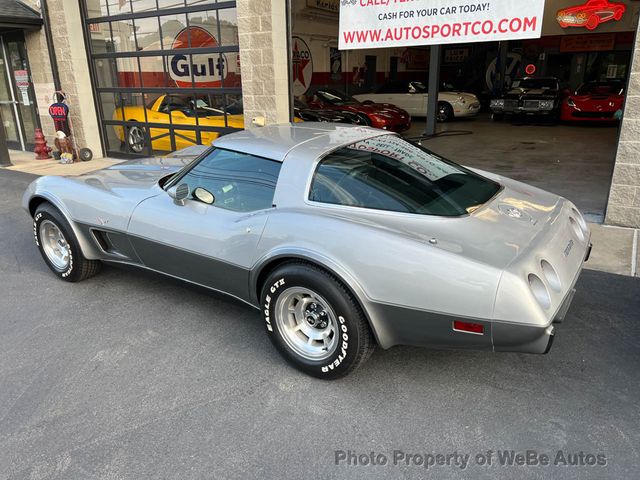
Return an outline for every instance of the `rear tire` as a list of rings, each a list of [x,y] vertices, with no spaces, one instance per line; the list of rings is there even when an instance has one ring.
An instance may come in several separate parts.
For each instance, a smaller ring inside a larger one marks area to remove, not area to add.
[[[356,369],[368,359],[376,346],[367,321],[359,305],[345,286],[329,273],[313,265],[302,262],[291,262],[278,267],[266,278],[261,294],[261,307],[268,334],[272,342],[288,363],[309,375],[322,379],[333,380],[344,376]]]
[[[101,269],[101,262],[85,259],[73,230],[61,213],[49,203],[44,203],[38,207],[34,216],[34,235],[36,244],[46,264],[57,277],[68,282],[77,282],[95,275]]]

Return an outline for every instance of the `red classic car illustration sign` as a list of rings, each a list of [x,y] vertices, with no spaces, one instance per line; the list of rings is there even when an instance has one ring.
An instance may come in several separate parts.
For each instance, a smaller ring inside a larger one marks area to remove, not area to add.
[[[626,4],[611,2],[607,0],[589,0],[584,4],[563,9],[558,11],[557,16],[557,21],[562,28],[577,27],[582,27],[591,30],[595,30],[600,24],[611,21],[620,21],[626,11]]]

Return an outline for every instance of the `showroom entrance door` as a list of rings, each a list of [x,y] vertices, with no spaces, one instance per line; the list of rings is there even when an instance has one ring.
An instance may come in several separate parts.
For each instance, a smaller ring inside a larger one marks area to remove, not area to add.
[[[8,147],[12,149],[23,150],[29,150],[34,148],[34,141],[35,129],[39,126],[34,92],[23,33],[18,31],[4,34],[0,33],[0,112],[6,135]]]

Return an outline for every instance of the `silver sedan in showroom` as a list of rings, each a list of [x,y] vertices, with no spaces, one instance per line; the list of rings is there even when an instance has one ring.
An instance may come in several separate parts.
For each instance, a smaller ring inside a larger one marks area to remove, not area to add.
[[[35,241],[48,267],[60,278],[74,283],[96,274],[103,262],[135,265],[225,293],[260,310],[268,336],[287,361],[308,374],[325,379],[339,378],[364,363],[377,345],[384,349],[399,345],[541,354],[549,351],[557,328],[568,310],[580,272],[590,253],[590,231],[576,207],[564,198],[497,175],[460,166],[389,132],[363,127],[334,124],[307,123],[270,126],[219,137],[211,148],[200,147],[199,153],[129,162],[79,177],[43,177],[34,181],[24,194],[23,205],[32,217]]]

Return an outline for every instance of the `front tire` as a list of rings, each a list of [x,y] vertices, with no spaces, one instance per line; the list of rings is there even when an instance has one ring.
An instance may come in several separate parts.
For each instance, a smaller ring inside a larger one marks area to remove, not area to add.
[[[439,102],[438,104],[437,121],[442,123],[451,122],[454,118],[454,112],[453,108],[449,103],[445,102]]]
[[[38,207],[34,216],[34,235],[36,244],[46,264],[57,277],[68,282],[77,282],[93,276],[100,270],[101,262],[87,259],[83,255],[76,237],[72,229],[62,214],[50,204],[44,203]]]
[[[126,138],[126,144],[129,150],[137,154],[142,153],[146,146],[146,137],[145,130],[141,127],[137,125],[132,126],[128,127]]]
[[[314,377],[330,380],[345,376],[365,362],[376,347],[367,321],[360,307],[351,294],[333,275],[313,265],[300,262],[292,262],[280,266],[270,273],[264,284],[261,294],[262,312],[271,341],[285,359],[294,367]]]

